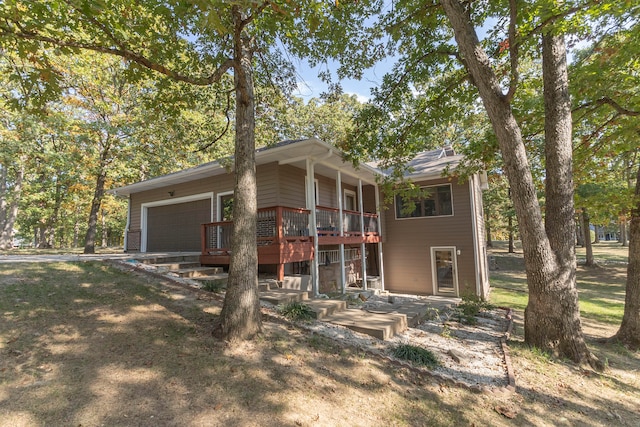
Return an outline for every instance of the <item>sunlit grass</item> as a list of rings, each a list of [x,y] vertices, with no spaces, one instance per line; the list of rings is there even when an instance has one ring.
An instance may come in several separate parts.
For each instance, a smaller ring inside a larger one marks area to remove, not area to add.
[[[610,324],[619,324],[622,319],[624,307],[626,272],[626,265],[621,261],[626,259],[626,253],[628,249],[621,246],[616,242],[604,242],[593,246],[596,260],[601,259],[610,262],[596,267],[589,267],[579,266],[577,270],[577,287],[579,292],[581,317],[595,321]],[[490,298],[492,304],[503,307],[508,307],[518,310],[525,310],[528,300],[528,291],[522,258],[522,253],[516,254],[507,254],[503,245],[499,245],[492,255],[499,270],[491,271],[490,279],[492,287]],[[584,253],[584,249],[578,247],[578,255]]]

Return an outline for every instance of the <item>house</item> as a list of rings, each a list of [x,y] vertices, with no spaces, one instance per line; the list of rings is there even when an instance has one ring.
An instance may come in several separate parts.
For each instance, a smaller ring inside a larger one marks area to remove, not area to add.
[[[386,173],[371,164],[363,164],[357,168],[345,161],[337,149],[322,141],[313,139],[282,142],[272,147],[256,150],[258,204],[257,235],[259,270],[283,280],[285,276],[307,278],[315,294],[344,290],[351,285],[379,288],[394,292],[459,296],[468,293],[487,296],[488,282],[481,190],[486,187],[486,175],[476,174],[464,180],[441,176],[445,168],[454,168],[461,158],[449,149],[421,153],[412,160],[407,178],[428,189],[429,197],[411,202],[416,209],[401,209],[407,202],[397,195],[392,206],[385,208],[380,205],[383,198],[377,179]],[[111,190],[113,194],[129,198],[129,206],[125,236],[125,251],[133,252],[199,251],[201,264],[228,266],[230,258],[229,239],[233,222],[232,213],[234,176],[221,163],[212,162],[195,167]]]

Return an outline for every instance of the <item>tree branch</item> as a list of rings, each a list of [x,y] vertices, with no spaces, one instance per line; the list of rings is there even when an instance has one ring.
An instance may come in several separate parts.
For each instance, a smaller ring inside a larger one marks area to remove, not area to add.
[[[509,89],[506,95],[506,101],[510,103],[515,94],[519,80],[518,64],[519,58],[519,45],[516,39],[517,6],[516,1],[518,0],[510,0],[509,3],[510,12],[509,31],[509,48],[511,75]]]
[[[231,93],[234,91],[227,91],[227,103],[225,111],[226,124],[224,130],[215,138],[209,143],[193,151],[193,153],[201,152],[207,149],[212,146],[217,142],[225,135],[226,135],[230,127],[231,121],[229,117],[229,112],[231,108]]]
[[[640,111],[636,111],[625,108],[609,97],[605,96],[597,100],[583,104],[573,109],[573,113],[589,107],[596,107],[591,111],[595,111],[599,107],[603,105],[609,105],[620,115],[630,116],[635,117],[640,116]]]
[[[103,53],[119,56],[143,66],[144,67],[164,75],[174,80],[200,86],[207,86],[219,81],[226,72],[234,66],[233,60],[228,59],[217,67],[213,73],[207,76],[199,77],[189,76],[171,69],[125,47],[121,43],[113,42],[119,47],[110,47],[97,44],[82,42],[75,40],[60,40],[31,31],[21,30],[15,31],[5,26],[0,26],[0,35],[7,36],[12,36],[20,39],[31,40],[56,46],[77,49],[83,49]],[[107,32],[107,37],[112,38]]]

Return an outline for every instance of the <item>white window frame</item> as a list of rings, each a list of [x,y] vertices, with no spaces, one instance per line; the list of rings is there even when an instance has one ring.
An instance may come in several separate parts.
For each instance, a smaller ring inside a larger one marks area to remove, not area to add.
[[[358,206],[358,201],[357,194],[354,190],[344,189],[343,192],[343,209],[347,211],[346,207],[347,203],[346,204],[347,197],[353,197],[354,203],[354,207],[353,211],[359,211]]]
[[[456,246],[434,246],[430,247],[431,263],[432,277],[433,291],[435,295],[449,296],[453,295],[459,297],[458,265],[457,267],[457,250]],[[449,249],[452,253],[453,271],[454,290],[453,294],[450,292],[439,292],[438,286],[435,251],[444,251]]]

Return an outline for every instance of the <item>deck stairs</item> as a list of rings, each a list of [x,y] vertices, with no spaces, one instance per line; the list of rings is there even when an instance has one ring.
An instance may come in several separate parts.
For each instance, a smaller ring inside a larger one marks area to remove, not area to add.
[[[348,302],[344,299],[310,298],[312,292],[307,289],[311,285],[306,281],[297,277],[289,277],[282,283],[272,279],[259,279],[260,300],[276,305],[281,305],[297,301],[302,302],[310,306],[318,320],[328,322],[348,328],[354,331],[369,335],[382,340],[386,340],[406,330],[408,326],[412,326],[424,317],[428,309],[424,304],[411,307],[391,306],[386,309],[365,311],[359,308],[349,308]],[[216,281],[221,282],[222,287],[226,286],[228,274],[220,267],[211,267],[199,265],[198,256],[185,256],[175,258],[167,257],[141,259],[137,261],[155,266],[159,273],[200,281]],[[350,295],[352,300],[359,297],[360,293],[356,292]]]

